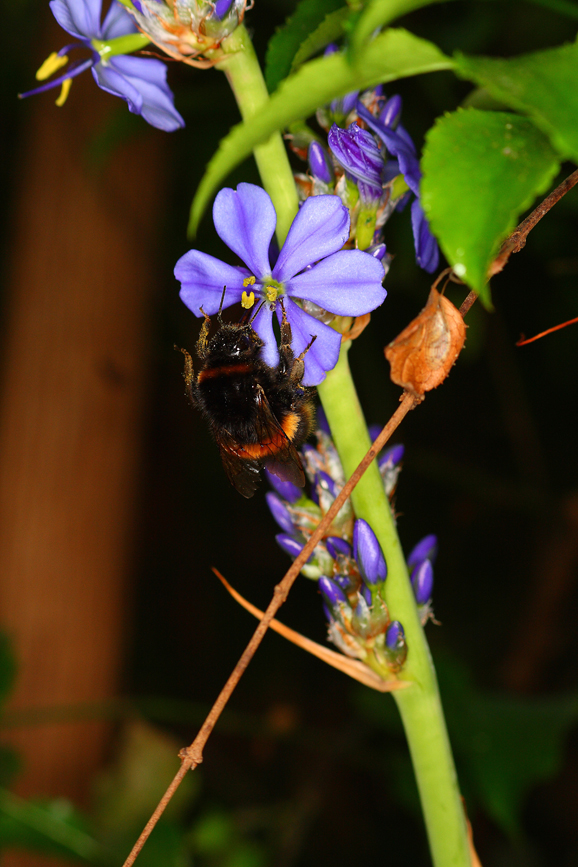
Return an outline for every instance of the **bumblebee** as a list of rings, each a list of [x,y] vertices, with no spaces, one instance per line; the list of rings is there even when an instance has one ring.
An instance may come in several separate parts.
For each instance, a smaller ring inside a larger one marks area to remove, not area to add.
[[[264,344],[251,325],[260,307],[250,321],[231,324],[223,323],[220,309],[217,317],[219,325],[217,332],[209,338],[211,319],[200,309],[205,317],[196,346],[196,353],[201,363],[200,371],[195,375],[191,354],[182,348],[185,359],[184,378],[189,402],[201,411],[219,448],[225,472],[234,487],[244,498],[252,497],[260,481],[260,470],[264,467],[281,479],[302,487],[305,482],[303,466],[297,450],[310,434],[314,424],[313,390],[303,386],[304,358],[314,341],[315,336],[300,355],[295,357],[291,346],[292,332],[283,306],[278,366],[272,368],[261,359],[260,352]]]

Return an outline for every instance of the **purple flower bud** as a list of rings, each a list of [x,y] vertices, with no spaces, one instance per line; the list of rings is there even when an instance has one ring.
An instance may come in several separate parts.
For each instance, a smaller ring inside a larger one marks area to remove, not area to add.
[[[369,247],[366,251],[368,253],[372,256],[382,262],[387,253],[387,249],[385,243],[381,243]]]
[[[392,650],[397,650],[402,647],[405,639],[404,631],[402,625],[399,621],[392,621],[387,630],[385,640],[387,647]]]
[[[331,436],[331,433],[328,421],[324,410],[322,406],[319,406],[316,412],[316,418],[317,428],[325,433],[329,436]]]
[[[363,597],[368,606],[371,607],[372,603],[372,594],[370,588],[366,584],[362,583],[358,591]]]
[[[325,599],[332,610],[339,607],[340,604],[349,604],[346,595],[336,582],[324,575],[321,575],[318,581],[319,588]]]
[[[326,618],[329,623],[332,623],[334,620],[333,616],[328,606],[324,603],[323,604],[323,610]]]
[[[368,431],[372,444],[376,440],[378,435],[381,433],[382,427],[380,424],[373,424],[368,427]]]
[[[324,147],[318,142],[314,140],[310,143],[308,153],[308,159],[310,171],[314,178],[321,181],[326,184],[332,183],[333,179],[333,169],[328,155]]]
[[[216,17],[222,19],[226,15],[230,8],[232,4],[232,0],[216,0],[214,9]]]
[[[267,504],[275,520],[281,529],[290,535],[296,532],[291,515],[282,499],[276,493],[268,492],[266,495]]]
[[[336,559],[340,555],[351,557],[352,553],[351,547],[347,541],[339,537],[329,537],[325,539],[327,550],[333,559]]]
[[[361,574],[367,585],[374,585],[385,581],[387,574],[387,566],[379,543],[373,531],[368,523],[361,518],[355,522],[353,537],[353,551]]]
[[[291,482],[283,481],[277,476],[269,472],[269,470],[265,469],[266,476],[268,481],[281,497],[290,503],[294,503],[303,495],[303,491]]]
[[[316,485],[318,485],[325,490],[327,490],[334,499],[339,494],[339,489],[335,481],[326,473],[327,472],[322,471],[317,474],[316,479]]]
[[[413,588],[416,601],[418,605],[426,605],[431,598],[433,586],[433,567],[431,561],[426,559],[414,568],[411,575],[411,581]]]
[[[351,585],[351,581],[348,575],[337,574],[333,576],[333,581],[338,584],[339,587],[346,592],[350,589]]]
[[[329,43],[326,47],[324,51],[324,56],[329,56],[333,54],[338,53],[340,49],[339,48],[337,44],[333,43]]]
[[[430,534],[421,539],[414,547],[407,558],[407,565],[411,568],[418,564],[427,558],[433,564],[436,558],[438,549],[438,542],[436,534]]]
[[[377,202],[382,196],[382,185],[383,155],[371,134],[354,123],[344,130],[334,124],[328,132],[328,144],[333,154],[349,176],[357,182],[362,200],[366,202]]]
[[[379,459],[378,462],[380,469],[387,465],[394,466],[400,463],[403,458],[405,447],[401,444],[396,444],[387,449]]]
[[[398,95],[393,95],[386,103],[379,115],[379,122],[387,127],[394,128],[400,117],[402,108],[402,98]]]
[[[294,559],[300,554],[304,546],[305,545],[293,536],[286,534],[278,534],[275,538],[280,547]]]

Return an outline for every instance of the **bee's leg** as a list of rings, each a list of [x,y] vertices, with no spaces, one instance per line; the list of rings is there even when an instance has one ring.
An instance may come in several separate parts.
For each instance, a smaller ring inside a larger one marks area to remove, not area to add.
[[[301,353],[293,360],[291,368],[290,378],[291,382],[299,385],[303,379],[304,371],[304,360],[305,356],[312,346],[316,339],[317,335],[313,335],[311,340]]]
[[[185,357],[185,361],[183,375],[185,382],[186,390],[186,394],[191,405],[195,406],[196,404],[194,389],[195,381],[194,371],[192,357],[188,351],[175,345],[174,349],[181,351]]]
[[[209,316],[204,311],[201,306],[200,309],[204,316],[204,321],[201,328],[196,346],[197,355],[202,359],[206,356],[208,337],[211,321]]]

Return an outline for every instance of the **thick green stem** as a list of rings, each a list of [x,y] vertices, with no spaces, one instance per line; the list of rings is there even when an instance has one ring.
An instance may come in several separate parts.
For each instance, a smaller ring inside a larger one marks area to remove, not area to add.
[[[221,47],[227,56],[219,61],[218,68],[225,72],[237,102],[243,120],[249,120],[269,99],[267,88],[251,41],[244,26],[240,26],[222,42]],[[254,148],[254,155],[264,187],[271,197],[277,214],[277,240],[282,246],[298,207],[298,201],[295,183],[281,134],[276,132],[268,139]]]
[[[435,867],[470,867],[471,863],[464,814],[432,660],[418,614],[403,553],[394,520],[377,466],[374,461],[351,495],[356,517],[365,519],[372,527],[382,547],[388,566],[386,597],[391,616],[403,624],[408,645],[408,657],[399,678],[412,682],[412,687],[392,693],[401,714],[416,776],[433,860]],[[351,475],[370,446],[368,432],[349,368],[347,354],[349,346],[345,343],[338,363],[318,389],[347,478]]]

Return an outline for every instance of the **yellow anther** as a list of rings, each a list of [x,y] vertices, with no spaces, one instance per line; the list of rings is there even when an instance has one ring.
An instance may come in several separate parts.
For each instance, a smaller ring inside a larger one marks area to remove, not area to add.
[[[244,279],[243,284],[244,287],[250,286],[255,284],[256,280],[255,276],[251,276],[249,277]]]
[[[60,94],[55,103],[59,108],[65,103],[69,93],[72,82],[72,78],[67,78],[62,83],[61,90]]]
[[[36,79],[41,81],[47,79],[57,71],[68,63],[68,58],[66,55],[60,56],[54,51],[43,63],[36,73]]]
[[[272,286],[266,286],[264,290],[266,297],[269,302],[274,302],[277,298],[277,289]]]
[[[254,292],[251,291],[249,295],[243,290],[241,301],[242,307],[245,309],[250,309],[254,305],[255,301],[255,297]]]

